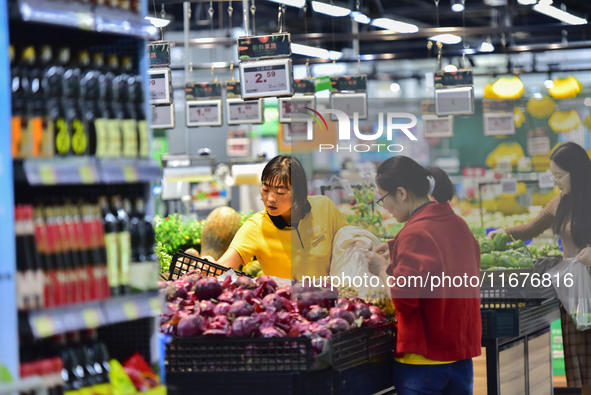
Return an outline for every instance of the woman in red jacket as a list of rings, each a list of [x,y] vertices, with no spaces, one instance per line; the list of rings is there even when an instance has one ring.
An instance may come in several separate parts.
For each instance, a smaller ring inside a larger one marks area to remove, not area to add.
[[[389,244],[391,264],[376,254],[371,255],[370,270],[380,275],[391,288],[393,302],[396,308],[397,332],[394,374],[394,383],[399,395],[430,394],[448,394],[452,395],[473,394],[473,371],[472,358],[481,354],[481,323],[479,289],[480,252],[478,244],[464,220],[454,213],[448,202],[453,196],[453,185],[445,172],[438,168],[425,168],[406,156],[398,156],[386,160],[378,167],[376,181],[381,198],[376,202],[392,214],[397,221],[407,223]]]

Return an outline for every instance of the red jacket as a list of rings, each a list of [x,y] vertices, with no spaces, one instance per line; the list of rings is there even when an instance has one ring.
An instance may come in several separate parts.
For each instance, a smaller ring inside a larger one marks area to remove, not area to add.
[[[479,288],[474,277],[475,287],[461,288],[459,281],[461,277],[464,286],[471,276],[480,277],[480,253],[479,246],[464,220],[455,214],[448,203],[431,203],[414,213],[400,232],[389,244],[392,264],[387,272],[392,276],[399,277],[420,276],[427,281],[426,288],[391,287],[393,302],[395,306],[398,331],[396,351],[397,356],[407,353],[419,354],[429,359],[439,361],[452,361],[466,359],[481,355],[481,321]],[[444,275],[456,280],[455,286],[436,287],[431,291],[431,281],[438,281],[433,277],[445,278]]]

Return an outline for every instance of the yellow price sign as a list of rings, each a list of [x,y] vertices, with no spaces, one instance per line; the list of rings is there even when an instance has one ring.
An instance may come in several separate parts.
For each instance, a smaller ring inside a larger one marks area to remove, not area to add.
[[[122,170],[124,179],[127,182],[134,182],[138,180],[138,178],[136,170],[133,166],[124,166]]]
[[[133,302],[124,302],[122,306],[126,317],[129,319],[135,319],[139,318],[139,314],[138,309],[135,303]]]
[[[39,168],[39,174],[41,181],[42,184],[47,185],[55,185],[57,180],[56,181],[57,178],[55,172],[53,168],[49,166],[42,166],[40,167]]]
[[[157,314],[161,312],[161,305],[160,301],[158,297],[154,297],[149,299],[149,305],[152,312]]]
[[[84,321],[85,324],[87,328],[95,328],[99,326],[101,324],[99,315],[97,310],[95,309],[85,309],[82,313]]]
[[[88,166],[83,166],[79,168],[79,176],[82,183],[87,184],[91,184],[95,182],[95,177],[94,173],[90,167]]]
[[[39,337],[45,337],[53,335],[55,331],[54,324],[52,320],[47,316],[38,316],[33,319],[32,326],[37,333]]]

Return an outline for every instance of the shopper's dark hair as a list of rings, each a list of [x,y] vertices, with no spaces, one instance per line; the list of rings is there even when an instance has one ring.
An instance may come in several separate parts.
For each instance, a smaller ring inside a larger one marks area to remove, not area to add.
[[[430,195],[438,202],[446,202],[451,200],[454,194],[454,190],[452,182],[446,172],[439,168],[435,167],[430,167],[426,169],[411,158],[404,156],[396,156],[386,160],[379,165],[376,178],[377,185],[382,189],[390,193],[395,193],[398,188],[402,187],[411,192],[417,197],[423,197],[428,195],[430,190],[430,184],[428,176],[434,177],[434,188]]]
[[[558,147],[550,156],[551,161],[570,174],[570,193],[562,196],[557,211],[552,227],[553,232],[557,234],[564,230],[564,229],[570,218],[571,232],[575,245],[580,248],[587,246],[591,241],[591,195],[591,161],[586,151],[578,144],[572,142],[568,142]]]
[[[280,155],[271,159],[267,164],[263,170],[261,178],[261,182],[270,186],[281,185],[290,186],[291,190],[292,204],[292,219],[299,219],[301,212],[307,201],[308,192],[306,175],[301,163],[298,159],[290,155]]]

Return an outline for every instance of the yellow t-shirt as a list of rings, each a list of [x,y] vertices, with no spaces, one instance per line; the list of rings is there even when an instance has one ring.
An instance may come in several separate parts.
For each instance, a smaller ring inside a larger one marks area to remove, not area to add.
[[[235,236],[229,247],[237,251],[245,263],[256,256],[265,274],[288,279],[299,278],[303,275],[316,276],[326,276],[329,272],[333,238],[336,232],[347,223],[335,204],[328,198],[324,196],[309,196],[308,200],[311,206],[311,211],[301,220],[296,228],[287,227],[280,229],[273,223],[266,210],[255,214],[244,223]],[[292,257],[294,264],[292,268]]]
[[[395,358],[397,362],[406,364],[415,365],[436,365],[449,364],[457,361],[439,361],[431,360],[423,356],[424,355],[409,353],[407,353],[402,356],[404,357],[399,357]]]

